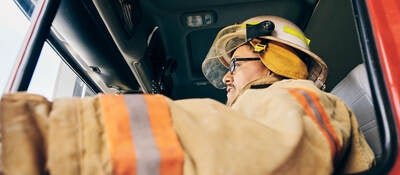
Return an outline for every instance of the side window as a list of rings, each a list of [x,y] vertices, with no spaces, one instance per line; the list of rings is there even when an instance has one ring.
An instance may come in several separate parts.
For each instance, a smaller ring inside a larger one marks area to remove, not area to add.
[[[14,65],[20,49],[24,40],[24,38],[29,27],[29,22],[22,12],[12,0],[0,0],[0,26],[0,52],[1,56],[0,71],[0,95],[4,92],[5,87],[7,83]]]
[[[28,92],[42,95],[49,99],[61,97],[69,97],[73,96],[80,97],[94,95],[95,93],[89,89],[71,69],[62,61],[60,56],[50,47],[48,43],[45,43],[43,48],[29,87]]]
[[[31,81],[28,88],[28,92],[42,95],[49,99],[52,99],[60,97],[69,97],[73,96],[82,97],[96,94],[91,89],[87,87],[71,69],[63,62],[61,58],[47,42],[46,42],[43,47]],[[18,8],[15,1],[7,0],[5,1],[0,1],[0,21],[1,25],[0,30],[0,50],[2,61],[0,65],[0,94],[4,93],[5,89],[13,70],[18,54],[21,49],[23,42],[30,24],[29,20],[23,13],[22,9]],[[24,11],[28,14],[32,12],[34,8],[34,5],[28,5],[20,4]]]

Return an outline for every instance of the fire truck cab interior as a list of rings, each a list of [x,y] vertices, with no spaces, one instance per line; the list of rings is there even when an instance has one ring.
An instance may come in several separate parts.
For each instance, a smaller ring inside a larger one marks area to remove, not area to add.
[[[381,105],[377,106],[376,102],[386,98],[378,94],[379,88],[371,81],[376,74],[380,75],[378,70],[366,54],[363,44],[365,40],[360,33],[365,14],[365,2],[358,0],[208,0],[201,1],[183,0],[112,0],[108,1],[98,0],[80,0],[62,1],[45,2],[56,4],[48,11],[51,17],[39,19],[38,23],[48,23],[52,26],[48,35],[37,36],[49,43],[61,56],[64,62],[96,93],[161,93],[173,99],[196,98],[211,98],[224,103],[226,92],[215,88],[206,80],[201,71],[201,64],[218,31],[228,25],[241,22],[251,17],[262,15],[275,15],[289,19],[299,26],[311,40],[310,48],[326,62],[329,70],[325,90],[334,93],[344,100],[355,111],[361,127],[377,158],[377,164],[369,173],[387,172],[393,164],[394,155],[397,142],[392,140],[396,135],[387,134],[390,128],[384,125],[392,120],[383,117],[390,116]],[[14,0],[33,22],[36,11],[29,10],[31,6],[40,5],[32,0]],[[21,81],[19,90],[23,90],[29,80]],[[35,64],[34,60],[30,66],[34,69]]]

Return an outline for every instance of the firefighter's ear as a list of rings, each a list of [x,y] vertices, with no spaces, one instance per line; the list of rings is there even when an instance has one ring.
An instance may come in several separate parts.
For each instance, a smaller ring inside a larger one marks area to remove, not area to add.
[[[267,73],[265,73],[267,77],[271,77],[276,75],[276,74],[267,68],[265,69],[266,71],[265,72]]]
[[[268,77],[269,76],[274,76],[275,74],[275,73],[269,70],[267,72]]]
[[[280,80],[285,79],[283,76],[279,75],[268,69],[266,69],[266,77],[274,77]]]

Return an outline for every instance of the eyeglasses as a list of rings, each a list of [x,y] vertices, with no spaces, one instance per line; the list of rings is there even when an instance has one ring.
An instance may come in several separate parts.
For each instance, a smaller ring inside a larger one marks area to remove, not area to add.
[[[260,60],[260,58],[255,58],[256,57],[252,58],[233,58],[231,61],[229,71],[232,75],[233,73],[236,68],[236,62],[239,61],[251,61]]]

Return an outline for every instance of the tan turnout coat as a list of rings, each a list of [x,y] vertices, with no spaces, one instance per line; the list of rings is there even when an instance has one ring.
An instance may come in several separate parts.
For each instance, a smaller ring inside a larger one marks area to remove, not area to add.
[[[230,107],[210,99],[190,99],[173,101],[161,95],[101,95],[81,99],[73,98],[55,99],[52,103],[40,96],[24,93],[8,94],[3,96],[0,108],[1,112],[2,154],[3,171],[7,174],[42,174],[46,172],[53,174],[182,174],[190,175],[247,174],[330,174],[337,172],[355,173],[368,169],[373,165],[374,156],[358,127],[356,117],[340,99],[316,88],[310,80],[285,80],[274,83],[268,87],[263,87],[270,80],[258,80],[248,85]]]

